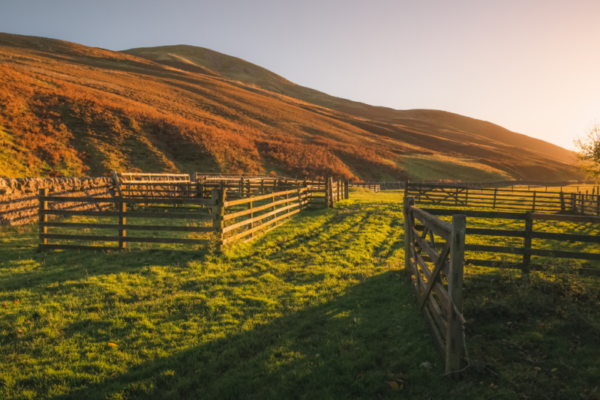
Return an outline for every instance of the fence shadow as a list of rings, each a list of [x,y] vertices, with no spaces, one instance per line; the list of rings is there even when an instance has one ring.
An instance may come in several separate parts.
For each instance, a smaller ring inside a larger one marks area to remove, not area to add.
[[[426,397],[430,391],[428,383],[443,371],[443,363],[430,344],[426,326],[417,310],[409,287],[394,270],[366,280],[350,288],[346,294],[322,304],[290,314],[249,330],[239,330],[225,337],[203,343],[170,356],[134,366],[128,371],[120,375],[103,379],[92,385],[54,399],[159,398],[193,398],[214,399],[265,398],[381,398],[395,395],[388,382],[397,376],[413,383],[403,393]],[[432,363],[433,369],[419,368],[419,363],[427,360]],[[437,384],[452,386],[449,380]]]

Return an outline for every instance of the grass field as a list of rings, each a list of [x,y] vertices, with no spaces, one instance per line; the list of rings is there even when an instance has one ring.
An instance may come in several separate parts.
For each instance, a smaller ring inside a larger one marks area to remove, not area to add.
[[[105,399],[165,398],[242,399],[359,399],[388,398],[435,399],[599,399],[597,378],[600,374],[600,298],[596,280],[533,273],[531,285],[523,285],[518,273],[467,267],[465,286],[466,345],[469,353],[469,366],[459,384],[444,376],[443,359],[435,352],[426,322],[419,312],[403,269],[402,197],[400,192],[373,193],[353,188],[350,199],[338,203],[335,209],[308,211],[252,243],[235,245],[221,254],[210,251],[155,251],[140,249],[118,253],[65,252],[37,253],[37,227],[1,229],[0,241],[0,398]],[[598,235],[597,226],[576,227],[567,225],[554,228]]]
[[[509,173],[478,162],[472,159],[435,154],[436,155],[408,155],[403,157],[403,161],[400,165],[409,175],[411,179],[415,181],[444,179],[457,180],[465,182],[483,182],[504,181],[513,179]]]

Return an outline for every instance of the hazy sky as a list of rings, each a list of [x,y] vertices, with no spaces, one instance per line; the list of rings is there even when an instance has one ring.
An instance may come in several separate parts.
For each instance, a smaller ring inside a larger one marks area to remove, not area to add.
[[[600,0],[463,0],[367,1],[339,0],[279,1],[103,0],[37,0],[0,0],[0,31],[56,38],[116,50],[138,47],[178,44],[197,45],[242,58],[273,71],[298,84],[348,99],[400,109],[424,108],[445,110],[496,123],[509,129],[571,148],[573,139],[594,119],[600,120]]]

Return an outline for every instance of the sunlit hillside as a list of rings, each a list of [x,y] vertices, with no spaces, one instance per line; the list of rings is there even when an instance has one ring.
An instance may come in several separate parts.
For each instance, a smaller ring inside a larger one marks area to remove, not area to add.
[[[519,140],[507,141],[501,127],[485,130],[486,123],[447,113],[415,110],[404,112],[353,103],[298,86],[270,72],[238,59],[210,60],[214,51],[198,57],[164,48],[151,57],[140,50],[129,51],[147,58],[45,38],[0,34],[0,176],[55,176],[98,175],[114,169],[165,172],[219,171],[268,173],[272,171],[289,176],[320,176],[331,175],[368,180],[395,180],[418,177],[487,180],[518,178],[552,180],[575,177],[569,165],[560,161],[571,157],[567,151],[541,141],[525,137],[524,141],[535,141],[539,146],[528,149]],[[315,99],[288,92],[289,87],[318,94]],[[364,114],[351,107],[383,111]],[[543,144],[555,150],[540,153]],[[263,83],[270,80],[275,82],[271,88]]]

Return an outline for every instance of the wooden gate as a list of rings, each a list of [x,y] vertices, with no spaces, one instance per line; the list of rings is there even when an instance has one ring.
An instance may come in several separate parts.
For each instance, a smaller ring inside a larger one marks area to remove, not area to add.
[[[445,358],[445,372],[457,377],[461,364],[461,350],[464,342],[462,306],[462,296],[466,219],[465,215],[454,215],[450,224],[414,206],[414,198],[404,198],[405,265],[414,287],[419,305],[430,324],[437,347]]]

